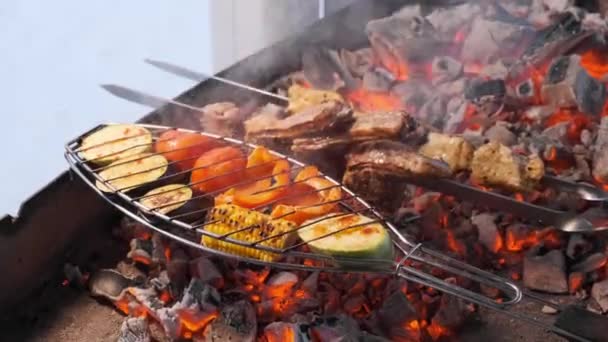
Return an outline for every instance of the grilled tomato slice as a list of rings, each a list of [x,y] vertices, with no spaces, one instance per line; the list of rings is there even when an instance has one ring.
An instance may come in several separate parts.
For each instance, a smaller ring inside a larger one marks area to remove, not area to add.
[[[194,164],[191,176],[191,182],[192,188],[200,192],[212,192],[230,187],[242,181],[247,161],[246,157],[240,149],[233,147],[219,147],[206,152],[199,157]]]
[[[196,133],[182,132],[175,130],[168,130],[161,135],[159,140],[155,144],[155,148],[156,152],[161,153],[166,159],[175,164],[178,169],[182,171],[191,170],[198,157],[204,153],[217,147],[220,147],[220,142],[215,139]]]

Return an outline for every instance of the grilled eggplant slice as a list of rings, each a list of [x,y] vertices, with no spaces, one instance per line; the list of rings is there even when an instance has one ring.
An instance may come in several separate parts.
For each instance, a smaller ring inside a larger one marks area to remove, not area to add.
[[[315,223],[310,221],[303,223],[304,227],[297,232],[299,236],[313,251],[332,256],[352,259],[356,258],[367,259],[375,259],[392,260],[393,256],[393,246],[388,232],[383,225],[368,217],[358,214],[351,214],[339,216],[335,214],[330,214],[322,218],[313,219]]]
[[[187,185],[179,184],[170,184],[152,190],[146,193],[139,203],[151,211],[161,214],[167,214],[183,207],[192,199],[193,191]]]
[[[82,140],[80,154],[83,159],[98,165],[106,165],[119,160],[150,151],[152,147],[152,135],[147,129],[134,125],[120,124],[107,126],[89,135]]]
[[[162,156],[149,153],[142,154],[116,161],[105,168],[99,173],[99,177],[106,181],[111,187],[106,186],[103,182],[97,181],[95,186],[100,190],[107,193],[118,191],[126,192],[130,191],[157,180],[167,173],[168,167],[168,161]]]

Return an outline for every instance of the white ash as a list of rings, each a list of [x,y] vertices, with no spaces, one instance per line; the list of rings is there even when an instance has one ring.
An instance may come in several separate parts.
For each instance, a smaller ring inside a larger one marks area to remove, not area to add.
[[[463,44],[461,59],[465,62],[477,62],[488,63],[501,57],[503,53],[516,47],[523,39],[528,32],[528,28],[503,22],[486,20],[486,19],[479,17],[474,19],[471,30]]]
[[[591,293],[592,297],[599,306],[601,308],[601,312],[604,313],[608,312],[608,279],[603,281],[595,283],[592,288]]]
[[[205,312],[215,311],[222,301],[219,293],[216,288],[202,282],[196,278],[192,278],[188,286],[184,291],[184,294],[181,300],[178,304],[174,305],[173,309],[189,308]]]
[[[151,279],[150,282],[154,287],[157,291],[161,291],[168,290],[171,281],[166,270],[164,270],[160,272],[158,276]]]
[[[445,38],[450,40],[454,38],[454,34],[460,30],[464,32],[468,32],[468,27],[473,19],[481,15],[481,7],[475,3],[466,3],[461,5],[440,8],[436,9],[426,17],[429,21],[439,32],[443,34]]]
[[[120,329],[120,333],[118,338],[118,342],[150,342],[151,338],[148,329],[148,324],[146,318],[139,318],[127,317],[123,322]]]
[[[455,80],[461,76],[464,70],[463,65],[460,61],[448,56],[437,56],[439,57],[434,57],[431,65],[433,78],[432,83],[435,85],[449,81]]]
[[[403,7],[392,15],[399,17],[410,18],[414,16],[418,16],[422,15],[422,13],[420,5],[408,5]]]
[[[464,98],[453,98],[447,103],[446,108],[447,118],[444,124],[443,131],[446,133],[455,133],[461,126],[464,120],[468,103]]]
[[[496,224],[497,215],[489,213],[483,213],[475,215],[471,219],[472,223],[476,226],[479,234],[478,238],[480,243],[486,247],[489,250],[493,252],[497,252],[496,248],[497,240],[501,239],[500,233]]]
[[[556,308],[546,305],[544,305],[541,310],[543,314],[553,315],[558,313],[558,311]]]
[[[493,63],[485,64],[479,75],[487,77],[491,79],[505,79],[508,74],[508,67],[505,63],[504,59],[499,59]]]
[[[495,125],[489,128],[483,135],[491,141],[496,141],[506,146],[514,146],[517,142],[517,138],[513,132],[509,128],[509,123],[502,121],[498,121]]]

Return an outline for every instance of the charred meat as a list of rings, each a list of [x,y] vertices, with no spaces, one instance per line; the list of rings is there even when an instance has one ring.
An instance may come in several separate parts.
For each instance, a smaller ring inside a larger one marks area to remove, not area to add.
[[[317,133],[321,131],[330,130],[352,120],[352,111],[341,103],[336,101],[329,101],[317,105],[309,106],[302,110],[287,117],[281,118],[277,112],[264,112],[246,121],[245,126],[247,140],[272,139],[272,138],[283,139],[292,139],[300,137],[309,136],[313,133]]]
[[[354,121],[347,133],[343,134],[322,135],[313,137],[294,139],[292,147],[292,151],[297,152],[306,152],[332,150],[353,145],[353,144],[374,139],[396,139],[401,135],[402,131],[406,124],[407,113],[403,112],[374,112],[370,113],[354,113]]]

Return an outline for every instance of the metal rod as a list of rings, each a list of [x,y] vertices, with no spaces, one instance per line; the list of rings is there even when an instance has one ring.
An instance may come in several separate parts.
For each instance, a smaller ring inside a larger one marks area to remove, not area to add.
[[[163,61],[151,59],[144,59],[146,63],[151,65],[166,72],[198,82],[202,82],[211,79],[233,86],[280,100],[285,102],[289,102],[289,98],[251,86],[224,78],[219,76],[216,76],[189,69],[178,65]]]

